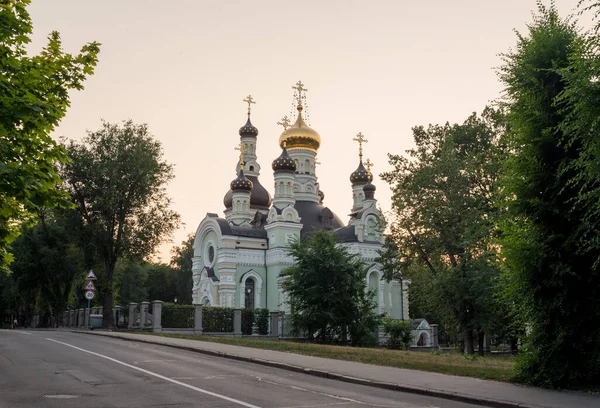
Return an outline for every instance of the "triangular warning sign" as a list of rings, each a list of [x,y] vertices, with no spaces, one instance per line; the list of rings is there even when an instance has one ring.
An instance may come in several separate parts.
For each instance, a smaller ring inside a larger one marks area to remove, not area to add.
[[[88,274],[87,275],[87,279],[90,280],[95,280],[97,279],[95,274],[94,274],[93,270],[90,270]]]
[[[96,290],[95,285],[94,287],[93,281],[89,281],[85,287],[85,290],[88,291],[92,291]]]

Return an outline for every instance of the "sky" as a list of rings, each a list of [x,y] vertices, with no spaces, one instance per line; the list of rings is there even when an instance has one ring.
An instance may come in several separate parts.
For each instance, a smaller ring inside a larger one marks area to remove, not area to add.
[[[44,46],[47,35],[54,30],[60,31],[65,51],[75,53],[87,42],[96,41],[102,43],[97,70],[85,83],[85,90],[71,92],[71,106],[53,136],[79,140],[100,127],[102,119],[113,123],[131,119],[137,123],[147,123],[152,134],[162,143],[166,160],[174,166],[175,178],[167,188],[184,225],[157,250],[157,258],[168,263],[171,249],[193,233],[208,211],[223,214],[223,198],[236,174],[238,129],[245,124],[247,106],[242,100],[250,93],[257,102],[252,108],[252,122],[259,130],[257,152],[261,170],[260,182],[273,194],[271,162],[281,153],[277,142],[283,128],[276,123],[292,109],[293,86],[299,79],[306,85],[310,126],[322,136],[317,173],[325,198],[324,204],[346,221],[353,201],[349,177],[358,165],[358,145],[352,140],[359,131],[368,139],[363,155],[374,163],[376,196],[384,212],[391,209],[391,189],[376,175],[391,169],[386,154],[402,154],[413,145],[412,126],[460,122],[500,97],[503,88],[495,72],[502,63],[500,55],[516,45],[515,29],[524,33],[536,0],[440,0],[418,1],[394,0],[331,0],[325,1],[243,0],[33,0],[29,10],[35,27],[29,52],[36,53]],[[556,5],[562,16],[574,12],[578,0],[555,0]],[[589,17],[581,17],[581,26],[590,27]]]

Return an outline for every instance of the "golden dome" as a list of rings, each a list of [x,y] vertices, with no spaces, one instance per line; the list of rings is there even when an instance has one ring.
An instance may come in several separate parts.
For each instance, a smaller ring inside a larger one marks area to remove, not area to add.
[[[282,149],[284,146],[284,142],[288,150],[299,149],[304,149],[311,150],[315,152],[317,151],[320,145],[321,141],[320,135],[314,130],[308,126],[307,126],[302,117],[302,106],[298,104],[298,116],[296,122],[282,133],[279,139],[279,144]]]

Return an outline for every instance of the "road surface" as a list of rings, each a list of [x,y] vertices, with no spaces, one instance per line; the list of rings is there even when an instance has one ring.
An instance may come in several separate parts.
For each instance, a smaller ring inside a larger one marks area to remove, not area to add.
[[[95,407],[163,407],[172,408],[195,407],[302,408],[330,407],[349,408],[359,407],[442,408],[475,408],[469,404],[346,383],[249,363],[241,362],[160,346],[59,331],[0,330],[0,408],[41,407],[74,408]]]

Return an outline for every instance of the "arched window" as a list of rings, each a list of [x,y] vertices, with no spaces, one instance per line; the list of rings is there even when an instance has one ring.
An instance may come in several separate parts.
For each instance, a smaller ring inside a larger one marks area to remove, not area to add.
[[[254,167],[252,164],[250,167],[249,165],[249,170],[252,171],[254,171]]]
[[[307,158],[305,161],[304,169],[306,173],[310,173],[311,171],[311,164],[309,160]]]
[[[244,293],[245,297],[245,307],[248,308],[254,308],[255,304],[255,284],[254,279],[250,278],[247,278],[245,284],[245,289]]]

